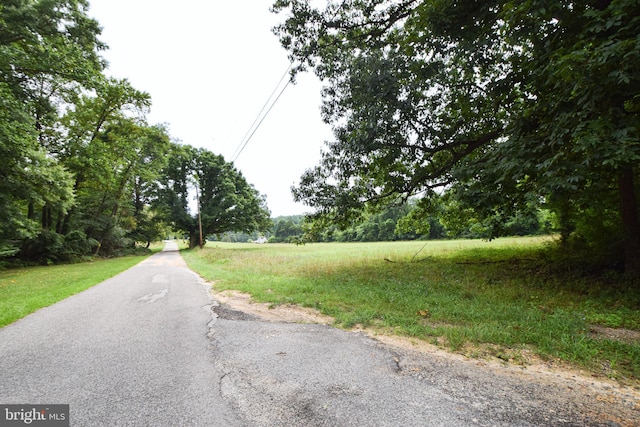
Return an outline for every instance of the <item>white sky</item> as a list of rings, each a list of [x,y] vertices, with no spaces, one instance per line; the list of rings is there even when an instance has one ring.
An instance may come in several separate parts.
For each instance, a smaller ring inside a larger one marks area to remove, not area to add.
[[[118,78],[127,78],[135,88],[150,93],[153,104],[149,119],[151,124],[168,123],[171,136],[195,147],[202,147],[222,156],[229,161],[288,66],[287,53],[270,29],[284,18],[269,12],[271,0],[90,0],[89,14],[99,22],[103,29],[100,39],[110,47],[101,55],[109,61],[108,75]],[[323,142],[331,138],[330,128],[320,120],[320,83],[311,73],[297,76],[297,84],[288,87],[234,164],[258,191],[267,196],[267,204],[273,216],[300,214],[311,210],[307,207],[293,202],[290,187],[297,183],[304,170],[318,163]]]

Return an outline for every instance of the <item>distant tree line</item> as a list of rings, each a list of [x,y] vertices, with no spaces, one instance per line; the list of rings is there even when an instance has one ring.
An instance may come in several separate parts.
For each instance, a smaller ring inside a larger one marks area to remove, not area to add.
[[[274,224],[269,235],[269,242],[276,243],[334,242],[367,242],[424,239],[477,238],[488,239],[492,238],[492,224],[475,214],[474,209],[464,208],[449,197],[442,197],[431,215],[424,216],[414,201],[395,206],[388,207],[377,213],[368,213],[358,222],[342,228],[335,225],[329,226],[314,224],[312,218],[303,215],[278,217],[273,219]],[[517,212],[511,217],[503,221],[503,235],[514,236],[524,236],[548,234],[558,231],[558,221],[554,214],[545,209],[531,208],[530,210]],[[243,236],[233,241],[246,241]]]

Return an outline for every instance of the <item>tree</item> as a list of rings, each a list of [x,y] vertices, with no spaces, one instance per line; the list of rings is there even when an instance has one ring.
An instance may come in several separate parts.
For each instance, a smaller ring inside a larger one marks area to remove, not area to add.
[[[250,233],[254,231],[268,231],[271,226],[270,215],[266,205],[264,196],[260,195],[230,163],[226,162],[222,156],[216,155],[205,149],[199,149],[186,145],[173,144],[169,158],[158,185],[155,207],[174,228],[186,232],[190,237],[190,246],[195,247],[198,242],[198,218],[190,209],[190,199],[197,186],[203,232],[205,236],[211,234],[220,234],[230,231]]]
[[[38,118],[42,118],[49,108],[47,101],[55,97],[66,100],[73,98],[78,88],[91,87],[94,79],[101,77],[101,73],[105,66],[104,60],[99,57],[99,52],[107,47],[97,39],[101,31],[98,23],[87,15],[88,2],[84,0],[5,0],[0,7],[0,81],[6,83],[17,100],[30,103],[30,110]]]
[[[155,196],[156,183],[160,177],[161,172],[167,164],[167,155],[171,146],[168,130],[163,126],[134,126],[139,129],[138,136],[140,141],[134,154],[137,156],[136,165],[132,172],[130,197],[132,202],[131,218],[133,223],[129,230],[127,237],[134,242],[146,242],[146,248],[165,233],[165,226],[160,219],[160,214],[154,211],[151,206]]]
[[[296,216],[289,216],[279,217],[274,219],[273,235],[270,239],[270,242],[282,243],[284,242],[288,243],[301,240],[304,232],[302,225],[302,222],[304,218],[301,214]]]
[[[268,231],[271,226],[270,216],[264,196],[260,195],[257,191],[231,163],[226,162],[222,156],[214,154],[204,149],[196,151],[194,171],[200,186],[200,198],[203,229],[206,234],[220,234],[226,231],[241,231],[248,233],[255,231]]]
[[[99,78],[104,65],[97,53],[105,47],[97,38],[100,33],[98,23],[86,16],[87,2],[80,0],[53,0],[49,1],[7,0],[0,5],[0,154],[3,160],[0,170],[0,209],[5,216],[0,223],[0,258],[16,254],[25,239],[35,239],[41,233],[49,232],[53,211],[66,213],[74,203],[71,175],[49,151],[49,145],[55,132],[60,113],[83,89],[91,88],[95,79]]]
[[[600,227],[587,212],[593,208],[593,200],[603,201],[603,212],[615,209],[620,218],[616,231],[624,243],[626,273],[640,275],[640,229],[637,206],[637,163],[640,158],[640,3],[636,0],[597,0],[585,2],[538,0],[519,2],[501,0],[459,2],[403,0],[330,1],[324,9],[313,8],[308,0],[277,0],[272,8],[277,13],[288,11],[287,19],[274,30],[296,64],[294,73],[310,68],[327,83],[323,91],[323,119],[334,126],[335,141],[328,143],[319,165],[305,172],[293,195],[316,209],[315,217],[346,224],[366,209],[379,208],[417,195],[429,197],[437,188],[449,188],[462,203],[472,206],[480,217],[493,218],[492,234],[501,233],[500,221],[530,208],[532,203],[545,203],[554,210],[569,209],[576,225],[587,220],[592,228]]]
[[[136,241],[149,242],[162,232],[164,218],[183,230],[193,231],[194,218],[189,212],[189,179],[200,182],[202,213],[207,233],[219,233],[229,230],[269,229],[269,216],[264,199],[233,166],[208,151],[172,145],[165,126],[150,126],[145,118],[152,102],[149,95],[134,88],[128,81],[108,78],[102,74],[106,62],[98,54],[107,47],[99,41],[100,28],[97,22],[87,16],[88,1],[84,0],[5,0],[0,5],[0,154],[3,159],[0,171],[0,258],[16,257],[37,262],[56,262],[90,254],[112,255],[135,245]]]
[[[78,228],[98,242],[97,249],[107,253],[122,246],[124,242],[119,242],[128,232],[120,227],[119,218],[122,214],[123,203],[132,204],[134,180],[143,177],[147,180],[152,180],[156,173],[152,170],[161,168],[169,143],[165,129],[147,126],[145,116],[150,104],[149,94],[135,90],[126,80],[105,79],[97,85],[95,93],[82,96],[61,120],[61,133],[52,145],[51,150],[59,160],[73,175],[74,181],[73,188],[77,201],[76,207],[60,216],[55,229],[63,235]]]

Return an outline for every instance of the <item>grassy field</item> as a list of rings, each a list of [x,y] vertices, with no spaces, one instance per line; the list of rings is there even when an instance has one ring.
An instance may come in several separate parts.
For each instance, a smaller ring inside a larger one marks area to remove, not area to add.
[[[73,264],[50,266],[41,266],[16,269],[11,269],[0,271],[0,327],[7,325],[39,309],[53,304],[63,299],[87,289],[129,268],[145,259],[148,255],[141,256],[130,256],[105,260],[98,260]],[[163,245],[155,245],[152,251],[159,251]]]
[[[636,286],[611,273],[587,276],[574,273],[553,258],[547,248],[548,238],[517,238],[492,241],[454,241],[310,244],[302,246],[280,244],[270,245],[209,243],[203,250],[183,251],[183,256],[192,269],[215,283],[216,290],[234,289],[251,294],[255,300],[276,305],[288,303],[311,307],[335,318],[336,326],[347,328],[358,326],[398,335],[413,337],[474,357],[496,357],[512,363],[526,364],[532,355],[545,360],[566,363],[625,382],[638,383],[640,372],[640,296]]]

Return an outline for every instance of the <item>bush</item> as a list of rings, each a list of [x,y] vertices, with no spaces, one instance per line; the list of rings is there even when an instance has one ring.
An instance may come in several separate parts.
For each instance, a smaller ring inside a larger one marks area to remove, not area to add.
[[[53,263],[61,259],[64,247],[64,236],[52,231],[45,230],[33,238],[25,240],[19,253],[19,257],[28,261],[47,264]]]
[[[66,235],[62,235],[52,231],[44,230],[34,238],[26,240],[23,244],[18,255],[22,259],[29,262],[44,264],[73,261],[92,254],[99,243],[93,239],[89,238],[81,231],[73,231]]]
[[[134,247],[134,240],[126,236],[126,232],[122,227],[115,226],[108,231],[101,239],[99,251],[102,256],[116,256],[121,251]]]
[[[78,257],[81,257],[93,254],[98,243],[95,239],[87,238],[86,234],[79,230],[77,230],[69,233],[65,236],[63,254],[66,259],[64,260],[71,260]]]

